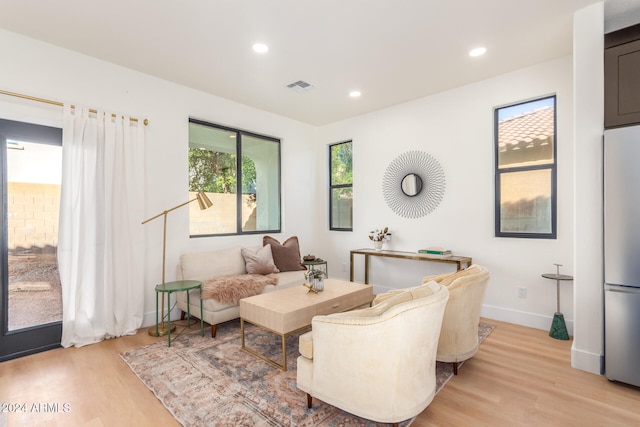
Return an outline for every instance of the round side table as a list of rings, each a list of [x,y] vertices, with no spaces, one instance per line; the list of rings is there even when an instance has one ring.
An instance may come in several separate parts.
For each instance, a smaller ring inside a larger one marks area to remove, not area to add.
[[[324,268],[325,276],[328,277],[328,268],[327,261],[320,259],[316,258],[315,260],[307,261],[303,261],[302,264],[310,268],[311,269],[315,269],[319,266],[323,266]]]
[[[568,275],[560,274],[559,270],[560,264],[554,264],[557,268],[557,273],[548,273],[542,274],[542,277],[549,279],[556,280],[557,294],[557,310],[554,316],[549,334],[550,337],[561,340],[569,340],[569,336],[563,314],[560,312],[560,281],[572,281],[573,277]]]
[[[180,280],[161,284],[160,284],[155,287],[156,297],[156,324],[155,328],[156,332],[156,336],[160,336],[159,331],[160,324],[158,317],[158,295],[161,293],[166,293],[169,311],[171,306],[170,301],[171,293],[184,291],[187,292],[187,325],[185,329],[191,325],[190,304],[190,295],[189,291],[193,289],[198,289],[200,292],[200,322],[201,336],[204,336],[202,295],[202,282],[194,280]],[[171,335],[172,329],[171,325],[170,312],[167,316],[168,322],[166,329],[168,338],[168,346],[171,347]],[[164,313],[162,313],[162,322],[164,325]],[[175,330],[175,326],[174,324],[173,330]]]

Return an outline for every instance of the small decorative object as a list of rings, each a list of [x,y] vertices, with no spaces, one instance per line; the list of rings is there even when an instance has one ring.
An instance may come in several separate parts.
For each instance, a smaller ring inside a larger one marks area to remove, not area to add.
[[[324,277],[326,274],[323,270],[317,269],[312,268],[305,273],[305,279],[310,283],[304,285],[309,288],[309,292],[317,293],[324,289]]]
[[[312,261],[316,260],[316,257],[313,255],[310,254],[303,256],[303,260],[306,261]]]
[[[434,157],[427,153],[419,151],[408,151],[395,158],[389,165],[383,177],[383,194],[386,204],[397,214],[406,218],[419,218],[428,214],[436,208],[444,197],[445,185],[445,177],[444,172],[440,164]]]
[[[369,233],[369,239],[374,242],[374,248],[377,250],[382,250],[383,242],[391,240],[392,234],[386,226],[384,229],[376,229]]]

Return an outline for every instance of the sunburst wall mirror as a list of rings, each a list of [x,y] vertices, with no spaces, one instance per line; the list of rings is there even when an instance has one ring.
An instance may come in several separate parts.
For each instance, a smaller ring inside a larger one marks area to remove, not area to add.
[[[386,169],[383,179],[383,194],[386,204],[397,214],[406,218],[418,218],[426,215],[433,211],[440,203],[444,195],[445,187],[445,175],[440,163],[430,154],[420,151],[408,151],[395,158]]]

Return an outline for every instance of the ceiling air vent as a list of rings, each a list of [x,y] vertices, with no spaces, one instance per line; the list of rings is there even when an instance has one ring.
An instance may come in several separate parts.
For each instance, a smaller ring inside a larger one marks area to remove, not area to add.
[[[307,82],[300,80],[295,82],[294,82],[287,85],[286,87],[291,89],[299,93],[304,93],[309,91],[313,89],[315,87],[314,86]]]

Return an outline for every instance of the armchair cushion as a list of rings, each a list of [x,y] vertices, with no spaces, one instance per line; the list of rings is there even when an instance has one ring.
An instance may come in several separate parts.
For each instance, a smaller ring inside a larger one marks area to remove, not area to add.
[[[299,350],[300,354],[308,359],[313,359],[313,336],[311,331],[303,334],[299,338]]]

